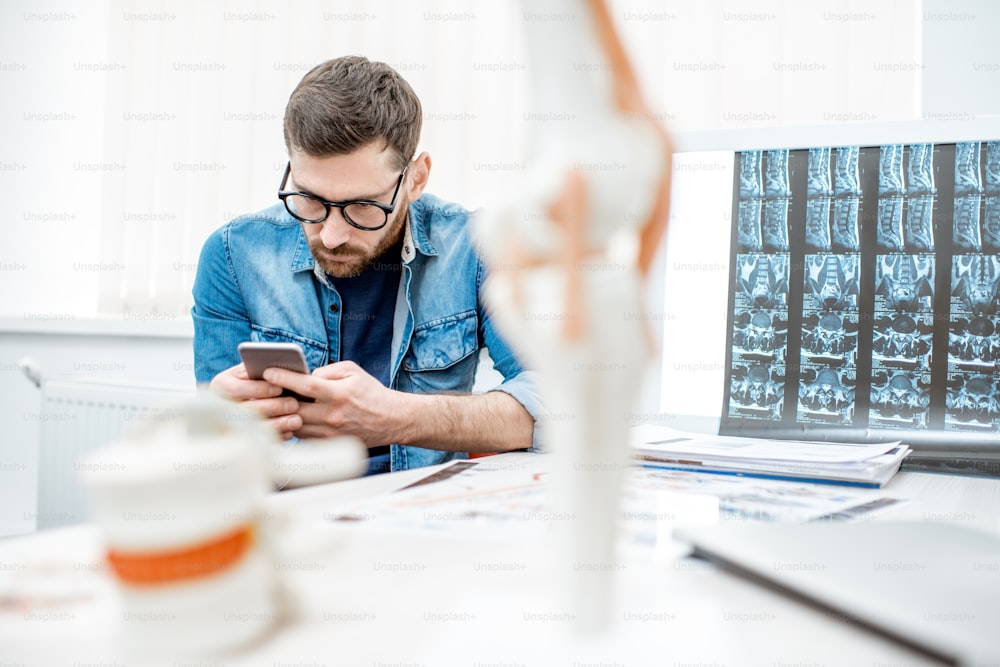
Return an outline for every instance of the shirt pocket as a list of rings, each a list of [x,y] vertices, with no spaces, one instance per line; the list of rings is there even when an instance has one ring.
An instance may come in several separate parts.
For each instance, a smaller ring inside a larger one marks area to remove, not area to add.
[[[476,369],[478,344],[478,318],[474,309],[424,323],[414,329],[409,348],[403,359],[402,368],[408,375],[415,391],[467,391],[471,388]]]
[[[256,325],[251,325],[251,342],[289,342],[298,344],[302,349],[310,372],[328,363],[328,351],[326,345],[317,342],[302,336],[275,329],[267,328]]]

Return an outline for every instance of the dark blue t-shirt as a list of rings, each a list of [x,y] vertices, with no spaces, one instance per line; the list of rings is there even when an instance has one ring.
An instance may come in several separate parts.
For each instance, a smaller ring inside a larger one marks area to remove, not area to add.
[[[352,360],[387,387],[390,382],[391,348],[396,299],[399,287],[401,265],[398,259],[395,264],[376,260],[373,265],[354,278],[328,278],[340,296],[340,313],[339,360]]]
[[[336,291],[322,290],[326,316],[330,350],[340,350],[339,359],[353,361],[384,385],[389,387],[392,353],[391,349],[395,308],[402,268],[401,242],[388,250],[359,275],[351,278],[326,277]],[[369,449],[370,460],[369,473],[389,471],[389,446],[381,446]],[[339,332],[332,326],[339,313]]]

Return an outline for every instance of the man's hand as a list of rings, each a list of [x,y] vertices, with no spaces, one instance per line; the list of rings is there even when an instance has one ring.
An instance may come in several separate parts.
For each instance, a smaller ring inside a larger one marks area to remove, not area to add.
[[[298,412],[303,424],[293,433],[300,438],[325,438],[340,435],[353,435],[359,438],[369,447],[399,442],[405,437],[397,427],[403,414],[404,396],[399,392],[388,389],[354,362],[342,361],[318,368],[308,376],[278,368],[266,369],[264,376],[272,386],[285,387],[301,395],[314,398],[316,403],[298,403]]]
[[[302,418],[297,414],[300,402],[290,397],[281,397],[282,387],[263,380],[250,380],[244,365],[241,363],[216,375],[209,384],[211,389],[235,401],[244,402],[268,420],[284,440],[290,439],[295,431],[303,426]]]
[[[264,374],[267,383],[313,398],[315,403],[298,402],[298,414],[302,421],[301,427],[294,430],[294,435],[304,438],[322,438],[353,434],[370,447],[387,444],[412,445],[450,451],[494,452],[529,448],[532,443],[534,419],[517,400],[502,391],[493,391],[482,394],[414,394],[388,389],[354,362],[342,361],[318,368],[308,375],[277,368],[268,368]]]

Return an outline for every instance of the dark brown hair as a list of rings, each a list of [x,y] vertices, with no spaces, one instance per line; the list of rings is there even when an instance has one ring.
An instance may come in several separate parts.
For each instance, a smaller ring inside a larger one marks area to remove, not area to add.
[[[309,71],[291,94],[284,116],[284,140],[289,153],[294,149],[315,157],[348,154],[380,139],[394,152],[398,169],[402,169],[413,156],[418,144],[422,122],[421,104],[411,87],[397,72],[385,63],[373,62],[362,56],[346,56],[321,63]]]

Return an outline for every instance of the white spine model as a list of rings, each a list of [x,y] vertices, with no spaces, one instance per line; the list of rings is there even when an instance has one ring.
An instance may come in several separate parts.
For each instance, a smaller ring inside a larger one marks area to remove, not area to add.
[[[531,83],[531,118],[551,119],[536,123],[523,181],[505,192],[504,202],[484,210],[474,221],[474,237],[491,271],[484,289],[494,319],[527,367],[537,372],[547,415],[541,423],[543,445],[555,455],[554,488],[558,569],[564,573],[562,600],[580,632],[590,632],[606,627],[614,606],[613,585],[619,565],[615,555],[624,477],[629,461],[629,431],[638,390],[651,357],[641,286],[666,223],[669,194],[670,146],[666,135],[642,101],[635,78],[602,0],[533,0],[523,8],[566,20],[525,21]]]

